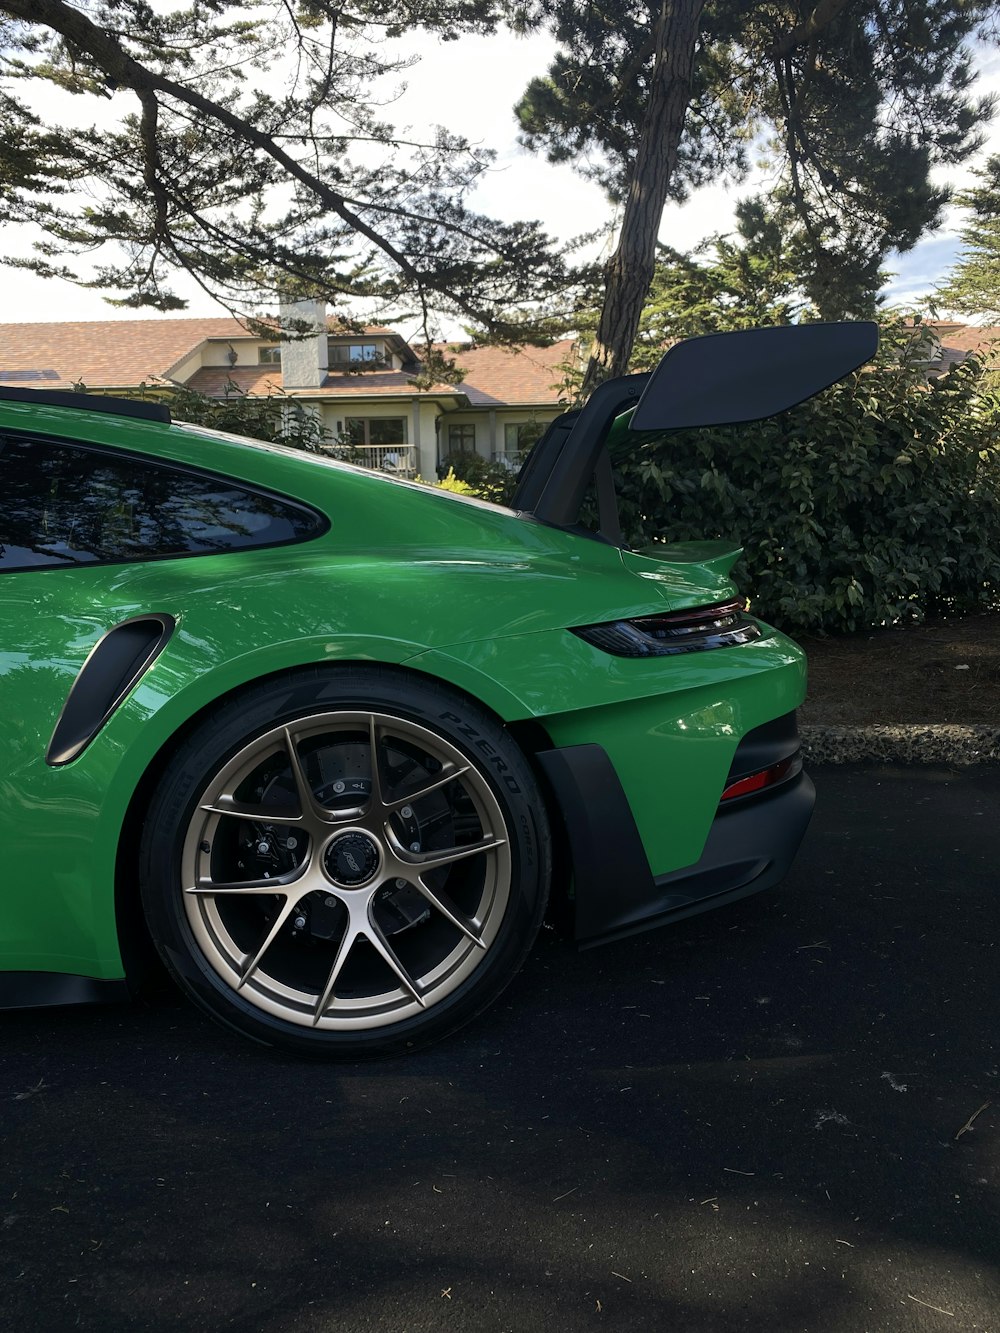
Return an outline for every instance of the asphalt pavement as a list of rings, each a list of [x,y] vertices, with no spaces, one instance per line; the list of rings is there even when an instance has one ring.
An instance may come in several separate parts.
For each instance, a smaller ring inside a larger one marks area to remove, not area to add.
[[[148,1005],[0,1014],[0,1326],[11,1329],[377,1333],[616,1330],[1000,1331],[1000,873],[1000,770],[815,768],[818,810],[796,867],[780,889],[644,936],[580,954],[549,930],[499,1006],[442,1046],[393,1061],[346,1068],[305,1063],[240,1042],[169,994]]]

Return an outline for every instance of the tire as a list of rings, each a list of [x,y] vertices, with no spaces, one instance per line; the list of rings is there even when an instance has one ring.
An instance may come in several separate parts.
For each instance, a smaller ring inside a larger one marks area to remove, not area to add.
[[[545,909],[550,877],[550,839],[543,801],[524,755],[494,718],[452,691],[398,670],[374,666],[303,670],[258,684],[224,704],[183,744],[171,761],[150,804],[141,847],[141,894],[146,921],[161,958],[187,995],[216,1020],[262,1043],[320,1056],[359,1058],[409,1050],[447,1035],[490,1005],[516,974],[537,935]]]

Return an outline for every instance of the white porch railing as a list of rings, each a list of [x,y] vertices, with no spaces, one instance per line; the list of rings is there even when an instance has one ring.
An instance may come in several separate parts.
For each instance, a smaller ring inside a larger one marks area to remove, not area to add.
[[[491,460],[494,464],[505,467],[510,471],[517,471],[521,466],[526,455],[524,451],[511,451],[501,450],[492,452]]]
[[[380,471],[406,478],[413,478],[417,473],[417,451],[414,445],[401,444],[381,445],[347,445],[337,444],[329,446],[329,452],[332,457],[376,471]]]

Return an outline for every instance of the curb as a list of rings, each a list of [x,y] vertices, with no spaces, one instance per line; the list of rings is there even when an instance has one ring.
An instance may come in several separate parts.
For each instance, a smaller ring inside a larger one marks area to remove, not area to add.
[[[1000,760],[1000,729],[982,726],[949,724],[905,725],[875,725],[867,727],[842,727],[804,724],[799,727],[804,757],[815,764],[840,764],[859,763],[976,765]]]

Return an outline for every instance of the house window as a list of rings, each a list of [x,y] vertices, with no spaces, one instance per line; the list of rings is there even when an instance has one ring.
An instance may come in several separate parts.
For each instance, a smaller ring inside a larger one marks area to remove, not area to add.
[[[258,350],[258,364],[280,364],[281,358],[281,350],[280,345],[259,346]]]
[[[476,438],[476,429],[474,424],[466,424],[462,425],[448,424],[448,453],[454,453],[458,452],[465,453],[475,452]]]
[[[394,418],[367,418],[345,417],[343,434],[347,442],[355,446],[380,446],[405,444],[407,440],[407,421],[406,417]]]
[[[382,345],[372,341],[366,341],[348,344],[336,343],[328,343],[329,357],[329,365],[348,366],[354,369],[374,366],[383,362]]]
[[[542,423],[533,420],[525,422],[509,423],[504,425],[504,441],[503,448],[494,452],[492,456],[493,462],[513,470],[519,468],[527,454],[543,433],[545,428]]]
[[[524,454],[537,442],[544,430],[544,426],[536,421],[509,423],[504,426],[504,452],[508,454]]]

